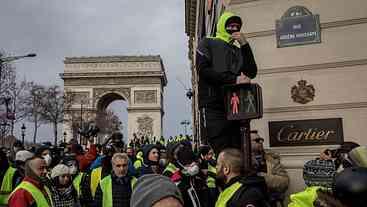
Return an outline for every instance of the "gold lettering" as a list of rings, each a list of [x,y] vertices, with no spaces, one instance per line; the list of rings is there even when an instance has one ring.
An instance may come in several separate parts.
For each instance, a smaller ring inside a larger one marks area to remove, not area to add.
[[[315,140],[316,136],[316,134],[317,128],[315,129],[309,129],[312,130],[311,137],[310,138],[311,140]]]
[[[286,137],[282,135],[283,131],[287,128],[290,128],[286,126],[284,127],[282,127],[279,131],[277,137],[278,141],[280,142],[284,142],[284,140],[282,140],[282,137]],[[290,129],[292,127],[291,125]]]
[[[289,133],[288,137],[288,141],[297,141],[297,137],[298,133],[296,132],[293,132]]]
[[[334,130],[329,130],[331,131],[327,131],[327,132],[324,139],[327,140],[329,135],[332,134],[336,133],[335,132]]]
[[[302,131],[301,131],[299,132],[298,133],[298,140],[297,138],[298,141],[303,139],[304,135],[306,132]]]
[[[318,140],[325,139],[324,134],[325,136],[325,131],[323,130],[321,131],[319,131],[316,135],[316,139]]]
[[[305,134],[305,140],[307,140],[311,139],[310,135],[312,131],[312,127],[310,130],[309,128]]]

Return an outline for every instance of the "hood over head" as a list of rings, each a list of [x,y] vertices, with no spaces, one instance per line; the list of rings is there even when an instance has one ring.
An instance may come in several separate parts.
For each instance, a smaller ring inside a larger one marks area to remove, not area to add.
[[[216,38],[220,39],[228,43],[230,43],[232,39],[231,36],[231,34],[227,32],[226,27],[229,21],[233,21],[238,22],[242,27],[242,21],[240,17],[233,14],[234,13],[228,12],[224,12],[220,17],[217,24],[217,31],[215,37]]]
[[[148,158],[149,154],[151,150],[156,149],[159,151],[159,150],[158,146],[153,144],[149,144],[149,145],[144,146],[142,150],[143,152],[143,160],[144,164],[149,165],[158,165],[159,163],[159,161],[157,162],[150,161]]]

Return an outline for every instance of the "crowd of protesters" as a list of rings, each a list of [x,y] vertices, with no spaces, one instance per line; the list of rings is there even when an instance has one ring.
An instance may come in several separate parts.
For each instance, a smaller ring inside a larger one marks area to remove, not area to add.
[[[72,140],[58,147],[45,145],[26,150],[19,142],[15,143],[13,149],[0,151],[0,206],[23,207],[34,206],[43,207],[52,206],[59,207],[104,206],[135,206],[140,207],[151,206],[220,207],[224,206],[253,207],[270,207],[285,206],[285,199],[290,201],[288,207],[350,207],[365,206],[367,194],[367,148],[351,142],[346,142],[337,149],[323,151],[319,157],[305,163],[303,175],[307,187],[301,192],[294,193],[287,199],[286,194],[289,183],[289,176],[280,161],[280,155],[263,149],[263,140],[255,130],[251,133],[253,165],[252,169],[244,169],[242,155],[238,149],[230,148],[223,149],[219,154],[215,154],[213,149],[206,145],[196,147],[192,144],[191,137],[182,135],[166,139],[162,138],[158,139],[132,138],[129,143],[125,144],[121,133],[115,133],[102,144],[94,144],[91,138],[86,148]]]

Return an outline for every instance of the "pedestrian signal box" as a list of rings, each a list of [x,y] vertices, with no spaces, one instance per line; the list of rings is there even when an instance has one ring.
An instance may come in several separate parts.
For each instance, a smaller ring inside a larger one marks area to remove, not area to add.
[[[227,85],[224,87],[225,97],[226,115],[228,120],[246,120],[257,119],[262,118],[263,114],[262,92],[261,88],[258,84],[254,83],[249,83],[247,84],[239,84]]]

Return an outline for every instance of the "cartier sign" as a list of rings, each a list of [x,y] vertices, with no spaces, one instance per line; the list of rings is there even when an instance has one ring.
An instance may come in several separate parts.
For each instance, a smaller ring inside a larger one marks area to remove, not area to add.
[[[342,119],[340,118],[334,118],[330,119],[324,119],[304,120],[282,121],[273,121],[269,122],[269,129],[270,145],[271,147],[286,146],[297,146],[320,145],[326,145],[341,144],[344,140],[343,134]]]

